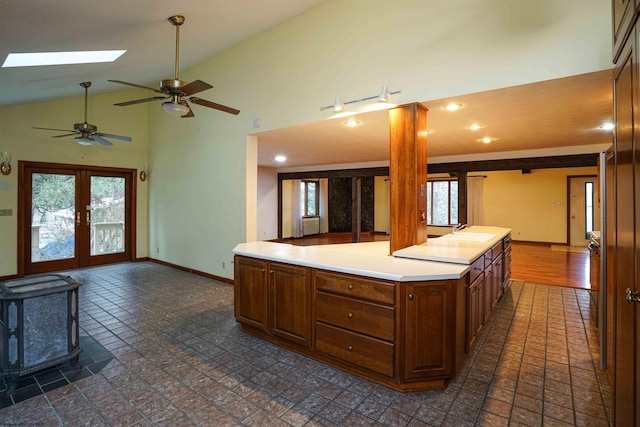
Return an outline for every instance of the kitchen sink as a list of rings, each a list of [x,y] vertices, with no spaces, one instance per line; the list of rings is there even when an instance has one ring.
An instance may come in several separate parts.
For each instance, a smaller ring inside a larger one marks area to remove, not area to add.
[[[485,233],[467,232],[462,231],[454,234],[447,234],[440,237],[440,239],[450,240],[455,241],[478,242],[487,242],[495,238],[496,234],[489,233]]]

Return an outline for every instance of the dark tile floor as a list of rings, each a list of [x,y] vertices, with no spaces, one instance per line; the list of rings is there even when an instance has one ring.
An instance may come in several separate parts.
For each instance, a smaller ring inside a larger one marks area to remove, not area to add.
[[[240,332],[233,316],[232,286],[149,262],[104,266],[66,272],[84,284],[80,290],[81,329],[114,356],[99,372],[0,409],[0,425],[85,426],[236,426],[438,426],[610,426],[611,394],[604,374],[600,372],[595,322],[588,291],[513,281],[463,367],[445,390],[403,394],[376,385]]]

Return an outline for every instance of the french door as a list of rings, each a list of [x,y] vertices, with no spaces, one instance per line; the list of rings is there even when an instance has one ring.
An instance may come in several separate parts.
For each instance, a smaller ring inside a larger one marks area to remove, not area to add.
[[[19,228],[21,234],[18,242],[19,258],[19,274],[32,274],[63,270],[102,264],[133,260],[135,228],[134,222],[135,170],[26,162],[21,162],[19,166]]]

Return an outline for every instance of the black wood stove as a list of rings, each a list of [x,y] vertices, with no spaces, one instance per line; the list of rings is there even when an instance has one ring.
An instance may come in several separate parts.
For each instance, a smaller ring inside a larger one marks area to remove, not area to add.
[[[7,386],[7,395],[14,391],[20,376],[25,375],[69,360],[76,367],[81,349],[79,345],[79,324],[78,289],[81,283],[68,276],[57,274],[48,274],[13,280],[0,283],[0,377],[4,379]]]

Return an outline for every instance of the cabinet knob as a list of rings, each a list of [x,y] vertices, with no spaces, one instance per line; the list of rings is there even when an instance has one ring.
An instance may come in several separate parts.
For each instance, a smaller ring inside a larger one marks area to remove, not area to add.
[[[350,320],[353,316],[353,314],[352,313],[348,313],[348,317]]]
[[[353,288],[353,284],[349,284],[348,287],[349,290],[352,290]]]
[[[352,351],[353,350],[353,346],[348,346],[347,349],[348,351]]]
[[[266,271],[263,267],[261,270],[261,272],[265,272]]]
[[[270,273],[273,274],[274,274],[274,270],[270,270]]]
[[[413,294],[409,294],[408,298],[410,299],[408,300],[413,300],[414,299],[414,295]]]

